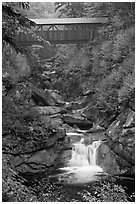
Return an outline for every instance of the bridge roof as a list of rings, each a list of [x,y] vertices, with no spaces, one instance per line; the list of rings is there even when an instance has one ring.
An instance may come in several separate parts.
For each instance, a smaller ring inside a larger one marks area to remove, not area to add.
[[[81,24],[100,24],[105,23],[109,20],[107,18],[103,18],[104,17],[100,18],[55,18],[39,19],[29,19],[34,22],[38,25],[66,25]]]

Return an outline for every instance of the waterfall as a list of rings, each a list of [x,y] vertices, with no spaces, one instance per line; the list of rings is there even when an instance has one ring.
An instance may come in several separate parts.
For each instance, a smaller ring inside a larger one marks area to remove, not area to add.
[[[97,156],[97,150],[101,143],[100,139],[99,141],[95,141],[90,145],[88,147],[88,151],[89,165],[94,166],[98,165],[96,164]]]
[[[80,142],[75,144],[74,145],[74,146],[72,150],[72,157],[70,161],[69,162],[69,166],[96,166],[96,160],[97,154],[97,150],[101,143],[100,139],[99,141],[94,141],[91,145],[85,146],[87,145],[83,144],[84,140],[83,137]]]
[[[90,182],[97,179],[100,174],[102,174],[103,170],[102,168],[97,165],[97,150],[101,143],[101,141],[93,141],[92,144],[88,145],[85,145],[84,142],[84,138],[83,138],[78,142],[73,144],[72,154],[71,158],[68,163],[68,166],[59,169],[65,171],[64,173],[59,174],[59,180],[62,181],[62,180],[67,182],[68,183],[85,183]]]

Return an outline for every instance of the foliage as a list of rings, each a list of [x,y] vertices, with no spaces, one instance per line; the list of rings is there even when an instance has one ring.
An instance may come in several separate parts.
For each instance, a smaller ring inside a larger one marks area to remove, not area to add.
[[[84,17],[85,11],[84,3],[80,2],[58,2],[60,3],[56,2],[55,3],[55,11],[58,10],[60,11],[60,17],[65,16],[71,17],[73,18]]]
[[[134,35],[135,35],[133,26],[131,26],[131,27],[119,32],[113,37],[113,42],[112,40],[103,42],[101,44],[101,49],[97,52],[93,50],[93,62],[93,67],[90,74],[94,73],[97,75],[96,88],[98,90],[99,96],[97,93],[97,98],[100,103],[105,102],[109,109],[114,111],[118,109],[121,102],[125,100],[124,97],[128,97],[128,94],[134,90],[134,66],[135,62],[134,61],[135,57],[134,50]],[[97,54],[97,58],[95,56],[96,56]]]
[[[2,4],[2,33],[3,47],[7,44],[11,45],[17,52],[23,52],[23,53],[27,50],[23,47],[19,46],[17,42],[15,37],[21,32],[25,33],[23,34],[28,34],[32,36],[33,38],[38,40],[39,41],[43,41],[43,45],[48,43],[42,37],[38,36],[33,32],[32,28],[35,24],[33,21],[29,20],[24,11],[22,10],[29,10],[30,8],[30,6],[28,2],[16,2],[18,3],[10,2],[11,3],[6,2]]]
[[[30,8],[28,12],[28,10],[24,10],[22,11],[28,18],[33,19],[38,18],[36,19],[41,18],[55,18],[58,14],[58,12],[54,12],[55,8],[55,7],[54,3],[50,2],[29,2],[29,6]]]
[[[34,127],[39,129],[40,124],[36,127],[35,121],[38,120],[39,124],[38,114],[33,108],[34,105],[31,99],[31,85],[28,78],[21,76],[20,67],[18,67],[15,59],[17,54],[18,46],[12,43],[14,36],[17,32],[22,30],[26,27],[29,28],[30,22],[20,11],[21,8],[29,9],[29,3],[20,2],[16,3],[10,2],[12,3],[3,3],[3,39],[4,43],[3,52],[3,75],[2,79],[3,85],[3,122],[3,136],[10,134],[11,136],[15,134],[17,138],[22,137],[26,134],[30,135],[30,131],[29,128],[34,125]],[[33,57],[37,58],[37,62],[38,60],[37,52],[36,54],[31,48],[26,51],[32,53]],[[32,137],[32,131],[31,134]],[[25,140],[25,135],[24,138]]]
[[[4,2],[2,5],[2,36],[3,44],[4,46],[6,42],[7,43],[11,45],[18,51],[22,51],[18,46],[15,41],[14,37],[19,31],[24,30],[25,27],[26,29],[31,27],[29,26],[33,25],[33,23],[20,13],[18,8],[29,9],[29,3],[20,2],[14,3],[15,2],[7,3],[9,2]]]
[[[52,62],[52,65],[53,69],[56,73],[56,78],[53,79],[53,86],[54,88],[59,90],[63,95],[65,99],[69,100],[73,100],[75,98],[79,97],[83,92],[83,84],[82,84],[85,79],[86,75],[88,76],[89,76],[89,74],[87,75],[87,72],[83,71],[88,68],[87,67],[89,64],[89,58],[86,54],[86,52],[84,49],[78,50],[79,49],[75,46],[77,45],[62,45],[56,47],[57,52]]]
[[[3,95],[3,113],[2,111],[3,117],[3,135],[11,134],[15,134],[14,133],[18,136],[20,136],[25,133],[24,132],[25,131],[27,132],[28,130],[27,125],[28,127],[31,123],[33,121],[37,118],[36,115],[36,114],[32,109],[33,105],[31,105],[31,91],[28,83],[20,83],[13,88],[12,85],[11,86],[12,88],[10,89],[9,90],[9,86],[5,85],[6,82],[7,84],[8,78],[4,83],[5,88],[5,92]]]
[[[84,61],[87,56],[87,63],[85,63],[85,66],[77,66],[77,60],[73,61],[74,57],[70,57],[69,63],[74,65],[70,67],[65,65],[61,65],[58,69],[62,67],[62,78],[66,78],[66,84],[64,81],[63,85],[66,87],[71,87],[71,81],[77,80],[77,85],[74,87],[81,87],[83,91],[86,87],[86,90],[94,90],[94,96],[91,97],[91,109],[97,110],[100,115],[104,114],[107,118],[114,114],[114,118],[120,112],[123,107],[128,107],[134,109],[134,80],[135,58],[135,25],[134,27],[135,19],[135,6],[134,2],[124,2],[119,3],[115,2],[101,2],[93,3],[81,3],[83,11],[83,15],[89,17],[108,17],[109,20],[107,24],[103,26],[98,29],[98,34],[94,41],[94,46],[92,40],[89,44],[78,51],[80,53],[82,49],[84,50],[83,54],[80,59]],[[73,13],[72,3],[56,3],[56,8],[59,9],[62,14],[73,17],[72,13]],[[77,14],[81,11],[78,3],[76,1],[77,7],[73,7],[77,10],[75,11],[76,17],[81,17]],[[81,93],[72,94],[74,88],[71,89],[71,93],[67,95],[68,99],[71,95],[73,96],[77,96]],[[128,105],[130,101],[132,101],[132,105]],[[74,54],[77,58],[78,60],[78,54]],[[77,74],[77,79],[75,78],[75,74]]]
[[[26,141],[30,141],[36,145],[34,146],[38,146],[38,142],[40,142],[42,146],[43,144],[44,146],[44,141],[46,141],[50,135],[51,135],[55,128],[51,125],[50,127],[47,125],[40,119],[39,114],[35,108],[34,109],[34,104],[31,98],[32,93],[31,92],[31,84],[28,82],[21,82],[14,86],[14,90],[12,87],[7,93],[7,89],[5,86],[5,88],[2,100],[3,107],[2,114],[3,118],[2,122],[3,134],[3,138],[7,138],[6,137],[10,138],[13,142],[13,147],[14,145],[14,141],[18,142],[18,147],[21,143],[25,144]],[[21,151],[23,147],[21,147],[20,151]],[[5,148],[5,146],[2,147]],[[3,145],[5,144],[4,142]]]
[[[10,163],[8,159],[3,156],[2,165],[3,163],[2,168],[3,173],[2,176],[2,201],[5,202],[36,202],[37,200],[37,199],[32,190],[33,189],[29,189],[22,183],[24,182],[22,178],[18,176],[16,172],[13,169],[13,168]]]
[[[103,182],[98,185],[94,185],[92,191],[92,193],[87,190],[84,190],[84,192],[82,192],[82,195],[83,201],[88,202],[128,202],[128,196],[125,191],[123,187],[112,182]]]

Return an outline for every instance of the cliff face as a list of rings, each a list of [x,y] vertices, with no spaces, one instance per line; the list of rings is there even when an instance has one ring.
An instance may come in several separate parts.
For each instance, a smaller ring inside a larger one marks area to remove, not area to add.
[[[123,111],[112,124],[108,127],[106,135],[108,139],[108,141],[106,144],[102,144],[100,147],[99,152],[99,164],[106,172],[114,174],[119,174],[123,173],[128,174],[135,174],[135,112],[130,109],[126,109],[128,110]]]

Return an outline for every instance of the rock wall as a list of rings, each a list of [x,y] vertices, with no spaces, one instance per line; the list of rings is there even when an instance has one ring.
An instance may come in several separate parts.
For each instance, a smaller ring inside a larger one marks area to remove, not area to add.
[[[9,155],[9,159],[12,164],[17,171],[22,172],[40,172],[44,170],[46,168],[52,166],[57,158],[60,151],[64,148],[64,144],[65,136],[66,134],[64,129],[59,128],[58,130],[48,136],[48,138],[45,134],[45,141],[43,137],[41,138],[35,138],[32,140],[27,141],[23,143],[23,142],[12,139],[12,143],[10,137],[5,137],[3,140],[4,151],[3,152],[4,155]]]
[[[102,144],[99,149],[99,154],[98,162],[101,167],[107,172],[113,174],[119,174],[123,173],[130,174],[134,174],[135,172],[135,113],[134,111],[130,109],[126,109],[126,110],[122,112],[112,124],[111,124],[107,130],[106,137],[107,135],[107,140],[106,144]]]

